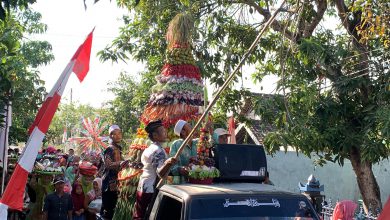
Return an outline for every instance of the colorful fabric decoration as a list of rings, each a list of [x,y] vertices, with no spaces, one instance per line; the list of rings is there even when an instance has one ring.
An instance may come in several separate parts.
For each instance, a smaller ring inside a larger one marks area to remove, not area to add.
[[[201,76],[200,71],[198,67],[193,65],[187,65],[185,64],[179,65],[165,64],[162,69],[161,74],[163,76],[172,76],[183,77],[192,78],[196,79],[201,80]]]
[[[146,124],[158,118],[162,120],[165,127],[169,127],[176,123],[177,121],[181,119],[186,121],[190,121],[199,118],[199,109],[197,106],[193,106],[184,104],[174,104],[172,105],[158,105],[154,106],[149,104],[145,109],[143,114],[140,119],[142,122]]]
[[[79,166],[80,174],[84,176],[95,176],[97,173],[97,167],[93,165],[92,164],[92,163],[85,161],[83,161]]]
[[[78,144],[80,148],[78,150],[81,152],[98,152],[98,153],[103,151],[109,146],[104,141],[108,140],[108,137],[101,136],[101,133],[106,129],[108,125],[107,123],[102,121],[99,117],[96,117],[93,121],[89,118],[84,118],[82,119],[82,123],[84,130],[80,132],[82,137],[74,137],[69,139],[69,141]]]

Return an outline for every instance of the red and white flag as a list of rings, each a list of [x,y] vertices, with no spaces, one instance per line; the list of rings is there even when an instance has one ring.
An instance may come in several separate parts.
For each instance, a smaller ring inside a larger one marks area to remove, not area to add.
[[[76,74],[81,83],[88,72],[93,34],[93,29],[84,42],[78,49],[60,76],[58,80],[46,98],[39,111],[32,125],[29,130],[30,135],[25,147],[12,175],[10,180],[0,202],[0,219],[7,219],[7,208],[18,210],[22,210],[23,206],[23,200],[28,174],[32,171],[35,161],[37,155],[42,143],[42,141],[48,129],[52,119],[57,109],[59,103],[67,82],[72,72]]]

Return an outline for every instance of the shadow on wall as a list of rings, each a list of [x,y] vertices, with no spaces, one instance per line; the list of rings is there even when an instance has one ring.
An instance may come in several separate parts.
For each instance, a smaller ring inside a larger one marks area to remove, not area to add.
[[[289,151],[286,153],[283,151],[279,151],[272,157],[267,154],[267,160],[268,170],[270,174],[270,178],[275,185],[286,190],[299,193],[298,183],[301,182],[306,183],[308,177],[312,174],[320,181],[321,185],[325,185],[325,191],[322,193],[326,196],[326,200],[331,199],[332,201],[348,199],[356,201],[361,199],[355,176],[350,161],[345,160],[343,168],[336,163],[329,162],[322,167],[314,165],[311,159],[300,153],[293,152]],[[383,203],[385,203],[390,194],[390,160],[385,160],[373,166],[373,170],[381,190],[381,199]]]

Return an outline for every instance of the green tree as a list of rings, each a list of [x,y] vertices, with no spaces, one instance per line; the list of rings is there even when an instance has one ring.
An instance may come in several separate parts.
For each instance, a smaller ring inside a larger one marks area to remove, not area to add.
[[[362,21],[357,27],[358,34],[360,35],[360,43],[369,43],[370,40],[374,40],[379,39],[386,47],[390,47],[390,5],[387,1],[383,0],[375,1],[370,0],[368,1],[357,1],[351,8],[352,11],[361,11],[362,13],[361,18],[362,16]]]
[[[110,83],[109,91],[111,91],[115,96],[115,98],[107,103],[109,118],[112,123],[117,124],[121,127],[123,131],[126,138],[129,138],[131,134],[134,134],[136,130],[140,125],[139,118],[143,108],[144,102],[144,94],[140,94],[141,90],[139,90],[139,84],[133,77],[128,74],[122,72],[116,82]]]
[[[280,77],[277,86],[277,93],[283,95],[271,100],[256,100],[255,105],[256,112],[275,126],[276,130],[266,137],[266,146],[271,152],[278,150],[280,146],[292,146],[309,156],[313,152],[318,154],[322,161],[332,161],[343,165],[345,159],[350,160],[357,177],[357,182],[365,204],[374,208],[381,207],[379,187],[372,171],[372,165],[389,156],[389,64],[389,53],[385,51],[377,38],[364,43],[360,34],[366,26],[362,25],[362,8],[354,7],[354,1],[334,0],[298,1],[294,0],[289,2],[260,43],[260,45],[248,59],[246,64],[257,66],[252,75],[255,82],[261,82],[265,75],[275,74]],[[187,0],[125,1],[117,0],[118,6],[129,9],[129,16],[123,17],[124,25],[118,38],[100,54],[101,58],[115,61],[119,59],[126,60],[130,56],[134,59],[146,62],[147,66],[144,76],[149,80],[157,74],[163,63],[165,44],[164,36],[168,22],[179,12],[186,11],[195,15],[198,31],[193,38],[195,42],[193,47],[204,77],[208,77],[214,85],[219,86],[223,83],[227,73],[236,66],[242,56],[253,41],[264,22],[271,17],[271,8],[277,7],[277,1],[231,0]],[[219,104],[227,110],[238,112],[240,97],[248,97],[247,91],[236,91],[230,88],[221,99]],[[322,25],[326,16],[338,22],[339,29],[327,29]]]
[[[5,19],[7,15],[12,13],[12,10],[23,10],[28,8],[29,4],[35,3],[37,1],[35,0],[0,0],[0,20],[5,20]]]
[[[66,129],[68,133],[68,138],[70,134],[77,136],[81,136],[80,132],[83,128],[82,122],[83,118],[89,118],[94,121],[95,117],[100,117],[103,121],[107,121],[109,116],[105,111],[101,109],[97,109],[89,105],[85,105],[76,103],[61,103],[53,118],[48,131],[46,135],[46,143],[54,145],[62,145],[62,138],[64,133],[64,129]]]
[[[45,93],[44,83],[40,78],[37,68],[50,62],[54,57],[51,52],[51,45],[45,41],[35,41],[27,40],[23,35],[44,33],[47,27],[40,22],[41,16],[39,13],[28,10],[24,10],[14,15],[10,15],[4,20],[0,20],[0,56],[2,60],[0,67],[0,111],[3,112],[4,107],[8,101],[12,101],[13,113],[13,124],[10,130],[10,143],[25,142],[28,137],[27,130],[33,121],[39,106],[43,100]]]

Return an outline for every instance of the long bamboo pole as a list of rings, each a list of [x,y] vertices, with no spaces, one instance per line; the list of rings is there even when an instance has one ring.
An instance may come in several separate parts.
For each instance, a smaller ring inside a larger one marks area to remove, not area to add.
[[[229,76],[224,83],[219,89],[215,96],[209,104],[208,106],[193,128],[190,133],[181,145],[174,157],[177,160],[186,145],[188,144],[192,137],[194,133],[200,126],[202,122],[208,114],[210,110],[215,104],[216,102],[219,98],[221,94],[228,86],[240,69],[246,60],[249,56],[255,49],[260,40],[265,32],[275,19],[278,13],[280,12],[286,1],[287,0],[283,0],[283,1],[280,6],[269,19],[259,33],[256,38],[253,42],[250,47],[244,55],[234,70]],[[157,188],[160,188],[163,184],[168,175],[169,171],[163,175],[163,176],[157,185]]]

